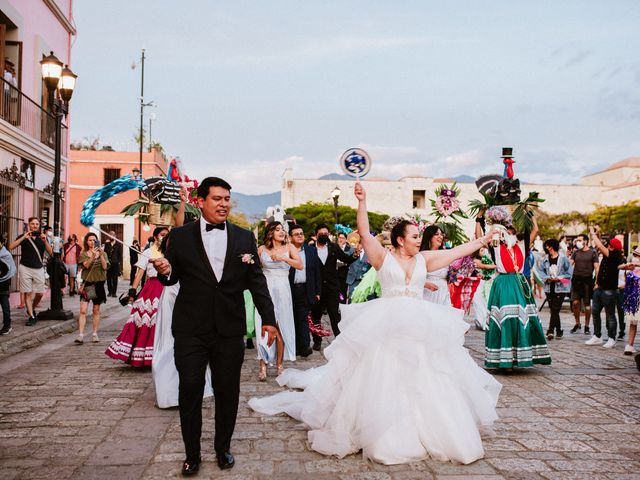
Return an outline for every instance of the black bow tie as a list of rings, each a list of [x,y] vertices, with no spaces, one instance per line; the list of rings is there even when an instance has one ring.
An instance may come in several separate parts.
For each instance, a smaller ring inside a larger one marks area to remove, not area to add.
[[[214,229],[225,230],[225,223],[211,224],[207,223],[206,226],[206,231],[208,232]]]

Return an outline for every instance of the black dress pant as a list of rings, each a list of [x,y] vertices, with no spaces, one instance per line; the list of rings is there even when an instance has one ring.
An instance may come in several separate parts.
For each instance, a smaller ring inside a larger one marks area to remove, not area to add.
[[[561,332],[561,328],[560,311],[561,310],[565,295],[564,293],[559,293],[551,292],[546,295],[550,311],[550,320],[549,327],[547,331],[552,334],[555,330],[556,335]]]
[[[197,460],[201,452],[200,443],[202,428],[202,406],[207,363],[211,366],[212,384],[215,397],[215,425],[214,448],[217,453],[223,453],[229,450],[237,415],[240,387],[240,377],[245,345],[243,336],[223,337],[216,333],[199,336],[176,337],[174,345],[174,357],[179,376],[179,408],[182,434],[187,460]]]
[[[310,340],[310,334],[307,319],[311,308],[308,301],[306,288],[306,284],[294,284],[292,288],[292,297],[294,317],[294,322],[296,338],[296,352],[299,354],[305,351],[309,348]]]
[[[114,295],[117,293],[117,289],[119,273],[119,268],[112,268],[107,271],[107,289],[109,295]]]
[[[325,307],[329,316],[333,333],[337,337],[340,332],[338,325],[340,320],[339,303],[339,291],[335,289],[327,289],[325,284],[323,287],[320,299],[316,304],[312,306],[312,316],[314,324],[319,325],[321,322],[322,315]],[[322,337],[314,335],[313,336],[314,343],[317,343],[321,341]]]
[[[340,287],[339,288],[339,303],[346,304],[348,297],[348,290],[347,279],[349,267],[347,266],[345,267],[341,267],[337,269],[337,274],[339,282]]]

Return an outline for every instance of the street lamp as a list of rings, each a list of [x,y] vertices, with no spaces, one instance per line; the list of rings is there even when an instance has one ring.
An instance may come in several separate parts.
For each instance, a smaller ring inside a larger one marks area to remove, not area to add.
[[[70,101],[74,90],[77,76],[51,52],[49,56],[45,56],[40,60],[42,76],[48,91],[48,102],[49,108],[55,120],[54,165],[54,179],[53,183],[54,205],[53,227],[54,231],[54,249],[52,273],[50,277],[51,300],[49,309],[38,314],[38,320],[65,320],[74,318],[73,312],[63,309],[62,296],[62,288],[64,284],[64,276],[60,274],[64,267],[61,257],[62,244],[60,222],[60,203],[62,195],[60,190],[61,158],[62,120],[68,115]]]
[[[341,191],[340,190],[337,186],[333,189],[332,193],[332,197],[334,204],[334,218],[336,226],[339,222],[338,211],[338,204]]]

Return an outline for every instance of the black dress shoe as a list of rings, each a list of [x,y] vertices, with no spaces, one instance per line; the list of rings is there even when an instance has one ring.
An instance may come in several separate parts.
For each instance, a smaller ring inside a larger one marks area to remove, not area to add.
[[[247,338],[246,341],[246,348],[248,349],[252,349],[256,348],[254,346],[253,340],[251,338]]]
[[[219,468],[223,470],[232,468],[235,464],[235,460],[233,456],[229,450],[225,452],[216,454],[218,464]]]
[[[314,342],[313,345],[313,350],[320,351],[321,347],[321,342]]]
[[[308,348],[305,350],[301,351],[299,355],[302,357],[306,357],[310,356],[313,352],[313,350],[312,348]]]
[[[182,476],[191,476],[196,474],[199,470],[200,465],[201,461],[202,461],[200,456],[197,460],[185,460],[182,467]]]

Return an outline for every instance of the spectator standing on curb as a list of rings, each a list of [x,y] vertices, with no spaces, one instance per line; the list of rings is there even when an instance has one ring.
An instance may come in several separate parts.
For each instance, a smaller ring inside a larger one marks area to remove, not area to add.
[[[45,289],[45,272],[43,267],[44,263],[43,259],[45,251],[52,255],[53,251],[44,234],[40,230],[40,220],[36,217],[30,217],[28,220],[28,230],[8,246],[8,250],[12,250],[20,246],[21,250],[21,258],[18,270],[20,282],[20,292],[25,293],[25,305],[28,318],[27,322],[27,326],[34,326],[37,322],[35,308],[41,299]]]
[[[580,319],[582,303],[585,315],[584,333],[589,335],[590,331],[589,325],[591,314],[591,301],[593,296],[594,278],[594,274],[599,264],[597,253],[589,247],[586,236],[581,234],[576,239],[575,245],[576,249],[571,258],[571,262],[574,268],[572,279],[571,296],[571,302],[575,320],[575,324],[571,331],[572,334],[578,332],[581,327]]]
[[[608,339],[603,348],[612,348],[616,343],[616,337],[617,323],[615,314],[616,302],[616,296],[618,285],[618,267],[624,263],[622,251],[622,243],[616,237],[609,240],[608,247],[603,244],[598,235],[598,230],[594,227],[590,227],[591,238],[597,248],[602,254],[602,260],[599,268],[593,295],[593,310],[594,334],[591,339],[584,343],[588,345],[600,345],[604,342],[601,337],[601,329],[602,325],[601,314],[603,307],[605,310]]]
[[[2,237],[0,237],[0,305],[2,309],[3,319],[3,325],[1,330],[0,328],[0,335],[6,335],[11,332],[11,314],[9,298],[9,291],[11,279],[16,274],[16,266],[11,253],[4,247],[6,240]]]
[[[73,234],[68,237],[68,241],[63,246],[63,260],[65,264],[67,272],[69,290],[68,291],[69,296],[74,296],[76,293],[76,283],[79,259],[80,258],[81,248],[77,241],[77,236]]]

